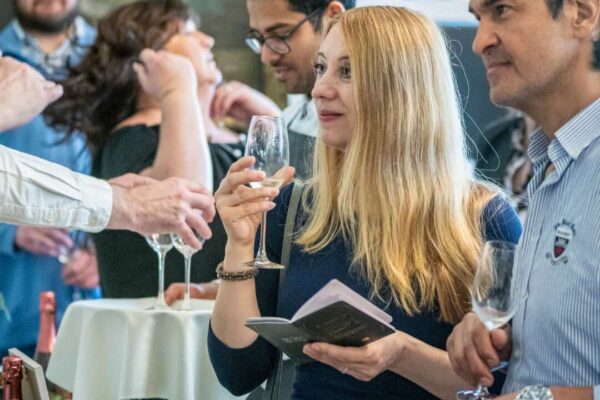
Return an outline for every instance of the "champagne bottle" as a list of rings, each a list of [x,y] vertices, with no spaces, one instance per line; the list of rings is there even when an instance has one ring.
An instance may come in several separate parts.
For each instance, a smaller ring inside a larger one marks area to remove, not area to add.
[[[38,340],[35,353],[34,358],[42,367],[45,375],[49,362],[50,358],[56,338],[56,301],[54,292],[48,291],[46,292],[41,292],[39,301],[40,309],[40,324]],[[53,393],[61,396],[59,398],[67,399],[71,398],[70,393],[47,380],[46,381],[48,390],[52,396]]]
[[[5,356],[3,359],[3,369],[2,373],[3,379],[3,400],[23,400],[21,386],[21,382],[23,375],[23,362],[19,357],[13,356]]]
[[[42,366],[44,373],[46,372],[56,338],[56,324],[55,320],[56,314],[56,301],[54,292],[49,291],[45,292],[41,292],[39,300],[40,314],[40,323],[38,340],[36,350],[33,358]],[[51,389],[49,385],[49,390]]]

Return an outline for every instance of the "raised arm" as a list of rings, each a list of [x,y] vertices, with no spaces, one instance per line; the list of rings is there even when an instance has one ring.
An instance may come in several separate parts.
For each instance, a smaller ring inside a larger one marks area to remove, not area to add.
[[[213,185],[212,163],[197,96],[196,85],[196,77],[190,61],[183,57],[164,51],[156,52],[146,48],[140,55],[141,64],[135,64],[134,67],[143,90],[159,102],[162,115],[159,144],[156,156],[152,166],[143,171],[142,174],[156,179],[163,179],[175,176],[195,181],[212,191]]]
[[[261,212],[271,210],[275,205],[271,200],[279,193],[278,189],[268,188],[252,189],[245,185],[250,182],[264,180],[264,172],[248,170],[254,162],[254,157],[244,157],[232,165],[226,177],[222,182],[216,194],[217,207],[228,236],[223,267],[226,272],[239,272],[249,269],[243,264],[253,260],[254,256],[253,252],[256,233],[261,220]],[[245,327],[246,318],[260,316],[255,287],[254,279],[232,282],[222,280],[217,296],[215,307],[212,315],[211,324],[215,336],[230,348],[242,348],[248,346],[256,340],[258,334]],[[286,176],[288,180],[292,177]]]

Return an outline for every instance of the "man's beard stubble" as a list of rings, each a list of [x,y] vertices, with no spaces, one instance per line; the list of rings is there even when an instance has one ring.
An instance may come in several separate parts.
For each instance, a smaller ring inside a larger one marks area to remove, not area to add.
[[[66,14],[56,18],[40,18],[34,15],[27,14],[20,9],[16,1],[13,4],[14,6],[16,18],[25,30],[27,30],[49,34],[57,34],[63,32],[68,29],[79,14],[79,10],[76,6]]]

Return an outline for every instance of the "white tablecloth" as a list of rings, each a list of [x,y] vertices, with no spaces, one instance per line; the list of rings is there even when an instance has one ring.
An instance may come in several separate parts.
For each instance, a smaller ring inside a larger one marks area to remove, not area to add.
[[[74,302],[68,309],[62,321],[47,372],[47,379],[73,392],[74,400],[111,400],[154,397],[172,400],[207,400],[236,399],[218,383],[209,360],[206,341],[210,316],[214,301],[192,300],[192,311],[187,312],[174,310],[160,311],[147,310],[155,299],[140,299],[107,299]]]

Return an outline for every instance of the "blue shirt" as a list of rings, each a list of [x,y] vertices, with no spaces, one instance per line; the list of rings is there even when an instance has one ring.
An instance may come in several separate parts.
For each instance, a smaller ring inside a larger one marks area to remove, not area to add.
[[[51,290],[55,292],[57,301],[57,315],[59,320],[66,307],[73,300],[74,288],[65,285],[62,279],[62,267],[56,258],[40,256],[15,248],[16,225],[0,224],[0,355],[13,346],[24,348],[35,345],[39,328],[39,292]],[[36,68],[46,77],[55,79],[65,77],[67,72],[65,66],[69,63],[74,64],[80,61],[82,50],[93,43],[95,36],[95,30],[81,19],[77,18],[70,38],[61,47],[51,54],[47,55],[38,47],[34,39],[25,33],[15,20],[0,33],[0,48],[4,54],[28,63]],[[61,164],[75,171],[89,173],[90,165],[90,157],[82,137],[76,136],[65,143],[59,144],[63,136],[46,125],[42,117],[38,116],[29,123],[19,128],[0,134],[0,144]],[[84,295],[97,294],[98,290]]]
[[[534,166],[534,176],[528,188],[530,203],[516,262],[521,302],[513,319],[513,351],[504,392],[515,392],[527,385],[537,384],[575,387],[595,385],[595,398],[600,400],[600,98],[563,126],[552,141],[542,130],[534,134],[528,152]],[[556,169],[544,179],[545,171],[550,161]]]
[[[280,304],[280,316],[289,319],[307,300],[332,279],[336,278],[365,298],[369,298],[371,287],[368,282],[349,269],[353,252],[342,238],[337,238],[325,248],[313,254],[306,253],[296,244],[292,245],[289,263],[281,293],[278,297],[278,272],[271,270],[261,270],[256,280],[259,308],[263,316],[275,315],[278,299]],[[322,363],[314,362],[296,366],[292,399],[296,400],[373,399],[432,400],[437,398],[417,385],[401,376],[391,372],[384,372],[369,382],[361,382]],[[275,360],[275,349],[260,337],[248,347],[241,349],[231,349],[218,340],[213,332],[209,331],[208,342],[211,361],[220,382],[236,396],[249,392],[266,379]],[[374,304],[391,315],[393,319],[392,324],[395,328],[440,349],[445,349],[446,341],[453,328],[452,324],[441,322],[437,310],[423,310],[418,314],[409,317],[400,307],[373,300]],[[503,199],[496,197],[486,206],[482,215],[485,239],[517,242],[521,232],[521,224],[515,212]],[[281,194],[276,200],[277,207],[268,213],[267,252],[271,260],[280,262],[282,241],[291,189],[291,185],[282,190]],[[302,213],[299,213],[298,221],[302,221]]]

